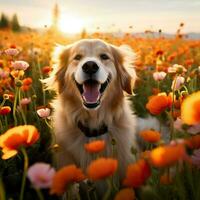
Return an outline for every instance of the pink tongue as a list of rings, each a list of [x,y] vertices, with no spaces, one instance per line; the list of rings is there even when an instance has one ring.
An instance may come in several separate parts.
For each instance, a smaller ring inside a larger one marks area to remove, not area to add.
[[[98,100],[100,95],[99,88],[99,84],[95,83],[94,85],[94,83],[92,84],[84,83],[83,85],[83,89],[84,91],[82,95],[83,95],[84,100],[88,103],[96,103]]]

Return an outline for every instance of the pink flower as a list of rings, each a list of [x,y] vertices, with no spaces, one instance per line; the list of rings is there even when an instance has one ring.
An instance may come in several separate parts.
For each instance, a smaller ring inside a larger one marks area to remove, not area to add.
[[[15,48],[11,48],[7,49],[4,51],[6,55],[15,56],[19,53],[19,50]]]
[[[181,119],[179,118],[177,118],[175,122],[174,120],[174,128],[180,131],[182,131],[182,126],[183,124]]]
[[[191,134],[195,134],[200,133],[200,124],[196,124],[198,125],[193,125],[188,128],[187,131],[187,132]],[[181,119],[179,118],[178,117],[174,123],[174,128],[180,131],[183,131],[182,127],[183,123]]]
[[[155,81],[159,81],[163,80],[166,76],[166,73],[164,72],[154,72],[153,75],[153,77]]]
[[[27,174],[28,178],[35,188],[47,188],[51,187],[52,183],[52,180],[54,176],[55,172],[54,168],[52,168],[49,164],[43,163],[36,163],[30,167],[29,168]]]
[[[181,76],[179,76],[174,80],[173,80],[171,88],[173,90],[179,90],[181,88],[185,81],[185,78]]]
[[[29,104],[31,102],[31,98],[22,98],[20,102],[20,105],[24,106],[25,105]]]
[[[50,113],[50,109],[48,108],[42,108],[37,110],[37,114],[40,116],[38,117],[45,118],[49,117]]]
[[[198,125],[194,125],[187,129],[187,131],[191,134],[195,134],[200,133],[200,124],[196,124]]]
[[[192,157],[191,155],[192,163],[198,167],[199,169],[200,167],[200,149],[196,149],[198,150],[194,150]]]
[[[25,61],[16,61],[12,63],[12,67],[16,70],[24,70],[25,71],[29,66],[29,64]]]
[[[177,139],[175,140],[171,140],[170,143],[171,146],[176,146],[178,144],[184,144],[185,143],[184,139]]]
[[[3,79],[8,77],[9,75],[9,73],[8,72],[3,70],[3,69],[0,68],[0,77]]]

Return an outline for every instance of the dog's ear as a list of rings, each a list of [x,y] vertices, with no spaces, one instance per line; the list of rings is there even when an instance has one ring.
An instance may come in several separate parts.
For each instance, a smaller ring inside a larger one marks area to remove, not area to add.
[[[137,79],[136,75],[135,70],[133,66],[135,58],[135,54],[132,49],[128,46],[124,45],[119,47],[112,45],[111,46],[112,53],[115,61],[116,71],[117,69],[117,75],[123,90],[127,92],[128,94],[132,94],[133,90],[133,87],[135,83],[136,77]]]
[[[56,46],[53,51],[51,61],[53,68],[53,69],[49,77],[41,81],[43,82],[46,87],[46,89],[52,89],[60,93],[62,93],[63,89],[65,86],[65,74],[68,64],[68,60],[70,52],[71,47],[72,45],[63,46],[61,45],[56,45]]]

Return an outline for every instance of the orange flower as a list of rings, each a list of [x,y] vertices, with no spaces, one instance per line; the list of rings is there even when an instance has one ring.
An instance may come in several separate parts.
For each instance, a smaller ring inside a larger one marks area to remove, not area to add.
[[[186,98],[183,102],[181,106],[181,118],[184,124],[192,125],[200,123],[200,91],[197,92],[192,94],[187,97]]]
[[[90,179],[94,180],[98,180],[106,178],[109,176],[111,176],[116,172],[118,165],[118,164],[117,160],[110,158],[100,158],[91,162],[87,169],[87,173]]]
[[[171,107],[172,102],[172,98],[169,96],[167,96],[163,94],[159,94],[155,96],[153,96],[151,97],[146,105],[146,107],[149,111],[152,114],[157,115],[161,113],[166,109],[170,107]]]
[[[135,163],[129,165],[126,172],[126,176],[123,182],[124,185],[129,187],[133,187],[135,188],[139,187],[144,184],[145,181],[150,177],[151,173],[150,168],[148,164],[144,159],[140,159]]]
[[[17,154],[20,147],[21,146],[30,146],[36,142],[39,138],[39,134],[37,129],[34,126],[30,125],[26,125],[22,126],[18,126],[10,129],[2,135],[0,137],[0,148],[2,148],[3,156],[2,154],[2,159],[8,159],[16,155]]]
[[[0,115],[6,115],[10,113],[11,111],[11,107],[9,106],[4,106],[0,108]]]
[[[125,189],[121,189],[116,195],[114,199],[115,200],[134,200],[135,198],[135,194],[133,189],[129,188],[123,188]]]
[[[97,141],[93,141],[89,143],[84,145],[84,146],[86,150],[87,151],[91,153],[97,153],[102,151],[103,149],[104,151],[105,145],[105,141],[101,140],[95,140]]]
[[[191,137],[190,138],[185,140],[185,142],[186,146],[190,148],[191,149],[199,149],[200,147],[200,135],[196,135]]]
[[[151,151],[150,156],[150,161],[153,166],[158,167],[163,167],[171,165],[175,163],[180,160],[182,160],[186,158],[186,153],[185,148],[182,144],[178,144],[173,146],[172,145],[162,146],[156,148]]]
[[[156,131],[152,130],[144,130],[140,132],[140,136],[147,142],[154,143],[159,141],[161,137],[160,133]]]
[[[78,168],[74,165],[69,165],[67,166],[62,168],[58,171],[56,173],[53,178],[52,184],[50,192],[52,194],[62,195],[66,190],[69,185],[70,184],[71,184],[82,181],[83,180],[86,178],[81,169]]]

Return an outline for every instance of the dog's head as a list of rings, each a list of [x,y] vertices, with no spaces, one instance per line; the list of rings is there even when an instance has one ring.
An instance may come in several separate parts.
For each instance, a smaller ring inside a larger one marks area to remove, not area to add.
[[[85,109],[96,109],[101,106],[102,102],[105,100],[107,95],[112,96],[112,90],[118,90],[119,95],[123,90],[130,94],[132,93],[132,86],[136,78],[134,69],[133,68],[134,54],[129,47],[118,47],[107,43],[101,40],[93,39],[85,39],[77,42],[73,44],[66,46],[60,46],[56,47],[53,58],[54,64],[54,69],[49,79],[45,80],[48,86],[57,85],[57,90],[61,95],[70,96],[72,101],[77,101],[78,98],[82,103]]]

